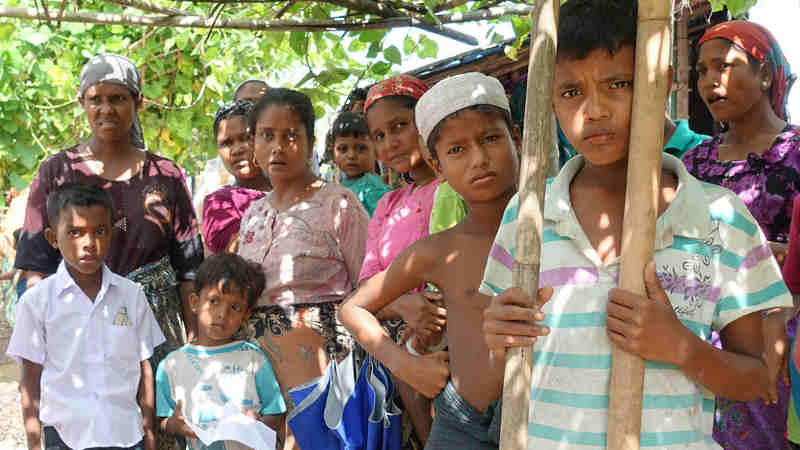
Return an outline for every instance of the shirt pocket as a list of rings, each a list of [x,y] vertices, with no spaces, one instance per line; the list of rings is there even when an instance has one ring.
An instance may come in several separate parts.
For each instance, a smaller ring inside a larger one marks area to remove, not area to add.
[[[123,363],[138,366],[140,359],[140,342],[135,328],[132,324],[124,325],[112,324],[108,326],[106,334],[106,344],[104,349],[106,359],[112,359]]]

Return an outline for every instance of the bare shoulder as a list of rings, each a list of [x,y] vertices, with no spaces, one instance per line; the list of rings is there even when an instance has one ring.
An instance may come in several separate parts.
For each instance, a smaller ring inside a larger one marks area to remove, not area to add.
[[[453,253],[455,240],[451,229],[443,232],[426,236],[420,239],[403,252],[409,264],[419,270],[423,270],[427,273],[432,273],[449,259]]]

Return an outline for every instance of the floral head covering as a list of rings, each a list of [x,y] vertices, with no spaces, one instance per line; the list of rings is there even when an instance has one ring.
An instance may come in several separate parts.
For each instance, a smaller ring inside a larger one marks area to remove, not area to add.
[[[221,122],[235,116],[244,116],[246,120],[254,105],[253,103],[247,100],[237,100],[221,106],[217,112],[214,119],[213,126],[214,136],[217,136],[219,128]]]
[[[98,54],[90,59],[83,67],[80,76],[79,98],[83,98],[86,90],[93,85],[100,83],[114,83],[127,87],[136,101],[142,100],[141,76],[135,64],[126,57],[114,54]],[[134,121],[130,130],[131,142],[136,148],[146,149],[141,126],[139,121],[138,114],[134,114]]]
[[[364,106],[364,113],[379,99],[389,96],[403,96],[418,99],[428,90],[428,86],[425,82],[418,78],[406,75],[398,75],[372,86],[368,91],[366,100]]]
[[[786,106],[789,92],[797,76],[791,72],[791,68],[774,36],[764,27],[753,22],[738,20],[721,23],[707,30],[698,42],[698,47],[708,40],[720,38],[736,44],[749,54],[761,62],[769,62],[774,75],[772,86],[769,94],[772,108],[781,119],[788,120]]]

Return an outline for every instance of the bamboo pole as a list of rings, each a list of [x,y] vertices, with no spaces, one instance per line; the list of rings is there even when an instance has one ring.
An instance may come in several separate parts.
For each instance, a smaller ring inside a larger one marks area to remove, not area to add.
[[[643,278],[643,268],[652,259],[661,175],[661,158],[671,44],[670,38],[672,2],[668,0],[639,0],[633,99],[621,257],[620,288],[644,295],[646,291]],[[612,353],[612,362],[608,419],[607,449],[616,450],[639,450],[644,370],[644,361],[637,356],[625,352],[615,346]]]
[[[688,34],[688,25],[689,13],[682,10],[676,24],[676,36],[677,44],[676,48],[677,58],[677,93],[676,98],[677,102],[676,115],[676,119],[689,119],[689,105],[690,79],[689,74],[690,70],[689,63],[689,58],[690,44]]]
[[[558,0],[542,0],[537,2],[531,18],[532,24],[527,90],[524,121],[522,157],[519,185],[519,212],[517,221],[515,257],[512,274],[513,285],[519,287],[529,295],[536,296],[539,278],[541,237],[543,229],[543,210],[548,160],[555,146],[555,122],[552,111],[552,84],[554,75],[557,37]],[[526,450],[532,373],[532,348],[512,348],[507,355],[504,378],[500,450]]]
[[[384,29],[407,26],[419,27],[430,26],[438,32],[443,32],[436,24],[421,21],[412,17],[397,17],[372,20],[345,19],[337,20],[284,20],[240,19],[220,18],[216,20],[198,16],[141,16],[105,13],[77,12],[65,11],[61,17],[55,12],[44,13],[33,8],[24,8],[0,6],[0,17],[28,20],[38,20],[101,24],[135,26],[149,26],[179,28],[206,28],[274,31],[304,31]],[[494,19],[510,14],[528,14],[532,8],[525,6],[508,6],[468,12],[437,15],[437,19],[443,24],[469,22]]]

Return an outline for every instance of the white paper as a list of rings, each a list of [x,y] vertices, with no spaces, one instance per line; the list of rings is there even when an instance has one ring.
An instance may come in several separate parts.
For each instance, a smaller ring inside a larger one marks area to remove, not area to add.
[[[276,445],[276,433],[264,424],[244,414],[234,405],[229,403],[224,406],[223,413],[216,427],[205,431],[197,425],[187,421],[188,425],[197,436],[200,441],[207,446],[217,441],[235,441],[254,449],[274,449]]]

